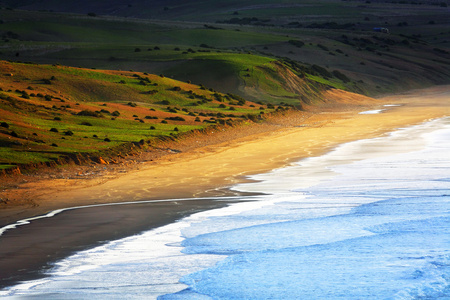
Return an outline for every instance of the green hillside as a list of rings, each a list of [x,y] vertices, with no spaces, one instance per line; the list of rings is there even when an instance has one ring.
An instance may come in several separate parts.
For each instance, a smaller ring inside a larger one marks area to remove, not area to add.
[[[437,84],[448,83],[450,75],[449,67],[450,57],[449,47],[450,21],[447,7],[440,2],[432,1],[405,2],[379,1],[362,2],[358,1],[285,1],[274,3],[263,1],[221,1],[220,6],[214,1],[136,1],[125,4],[120,1],[82,1],[76,4],[52,1],[3,1],[0,29],[2,37],[0,59],[69,65],[78,67],[137,71],[158,74],[199,84],[205,84],[224,93],[231,92],[247,97],[264,94],[249,90],[240,73],[248,68],[244,64],[236,69],[236,60],[223,57],[217,53],[244,54],[272,59],[288,59],[306,67],[315,65],[325,68],[331,75],[336,69],[350,80],[344,87],[349,90],[370,95],[377,95]],[[374,32],[373,27],[387,27],[391,33]],[[402,14],[392,14],[393,10]]]
[[[18,166],[63,163],[67,159],[73,159],[78,154],[106,155],[113,149],[112,155],[126,153],[130,147],[143,147],[154,144],[166,136],[173,139],[184,133],[202,129],[212,125],[224,126],[249,122],[271,112],[290,109],[290,106],[281,106],[265,105],[247,101],[236,95],[219,93],[206,87],[178,81],[158,75],[125,71],[100,71],[53,65],[41,65],[17,63],[2,62],[0,64],[1,79],[0,84],[0,170]]]
[[[172,137],[213,125],[235,124],[273,111],[293,107],[300,109],[320,102],[323,90],[334,88],[374,96],[450,82],[450,26],[449,9],[446,1],[421,0],[417,1],[352,0],[266,1],[177,1],[89,1],[65,2],[50,0],[0,0],[0,124],[0,168],[45,163],[49,165],[80,154],[104,153],[127,146],[142,147],[163,136]],[[373,30],[380,27],[388,30]]]

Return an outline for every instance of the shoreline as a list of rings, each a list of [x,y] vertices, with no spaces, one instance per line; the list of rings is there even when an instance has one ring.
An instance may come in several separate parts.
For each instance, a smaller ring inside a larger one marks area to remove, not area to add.
[[[0,209],[0,227],[32,216],[41,215],[56,209],[95,204],[150,200],[155,199],[202,198],[197,200],[150,203],[147,210],[140,209],[141,204],[117,206],[102,206],[91,210],[97,212],[85,216],[80,209],[63,214],[64,218],[45,218],[33,223],[34,226],[21,226],[4,234],[0,248],[0,288],[25,279],[36,278],[42,268],[48,266],[48,262],[54,261],[76,251],[98,245],[99,241],[112,240],[168,224],[196,212],[227,205],[227,201],[210,201],[214,198],[237,194],[228,188],[247,180],[244,176],[262,173],[285,166],[294,161],[328,152],[342,143],[382,136],[399,128],[415,125],[450,115],[450,86],[441,86],[405,94],[386,97],[369,106],[364,100],[360,106],[345,107],[347,100],[350,105],[353,99],[345,99],[339,91],[329,97],[340,97],[341,105],[334,107],[317,108],[325,111],[312,113],[308,119],[297,125],[281,126],[278,130],[259,133],[230,140],[217,145],[195,148],[188,151],[165,156],[160,160],[140,165],[139,169],[107,179],[88,183],[54,179],[35,183],[26,183],[20,186],[31,197],[35,197],[35,207],[21,206]],[[386,109],[378,114],[360,114],[360,112],[382,108]],[[400,106],[382,106],[395,104]]]
[[[20,225],[13,229],[4,232],[0,248],[0,290],[17,285],[24,281],[41,279],[46,277],[45,272],[53,267],[54,263],[79,251],[90,249],[110,241],[119,239],[134,235],[169,224],[195,213],[206,210],[220,208],[236,201],[235,199],[223,199],[205,198],[203,199],[181,199],[162,201],[156,201],[136,203],[126,203],[122,205],[107,204],[100,206],[73,208],[58,213],[50,217],[45,217],[33,220],[29,225]]]

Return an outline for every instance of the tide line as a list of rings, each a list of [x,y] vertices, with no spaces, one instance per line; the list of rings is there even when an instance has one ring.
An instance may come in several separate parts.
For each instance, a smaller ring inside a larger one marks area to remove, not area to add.
[[[11,224],[5,226],[0,229],[0,237],[7,231],[21,226],[30,224],[33,221],[41,219],[54,217],[54,216],[63,212],[72,210],[90,208],[106,206],[129,205],[134,204],[157,203],[166,202],[183,201],[206,200],[235,200],[242,199],[244,196],[231,196],[227,197],[222,197],[188,198],[167,199],[155,200],[133,201],[128,202],[108,203],[97,204],[80,206],[71,207],[59,209],[54,210],[46,214],[30,218],[23,219]],[[245,196],[245,198],[252,198],[257,196]]]

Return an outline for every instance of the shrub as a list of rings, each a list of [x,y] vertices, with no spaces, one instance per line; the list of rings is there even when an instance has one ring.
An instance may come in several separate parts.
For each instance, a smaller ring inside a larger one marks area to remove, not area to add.
[[[297,40],[289,40],[289,43],[299,48],[304,46],[305,44],[304,42]]]
[[[60,131],[56,128],[51,128],[50,131],[53,132],[57,133]]]
[[[52,143],[51,146],[53,147],[57,147],[59,146],[55,143]]]
[[[244,105],[246,102],[246,100],[240,96],[230,93],[228,93],[227,96],[233,99],[238,100],[238,105]]]
[[[54,120],[57,121],[61,121],[61,118],[59,117],[54,117]]]
[[[318,47],[325,51],[329,51],[329,49],[325,46],[321,44],[317,44]]]
[[[13,137],[18,137],[18,134],[14,131],[13,131],[9,134]]]
[[[332,73],[335,77],[339,79],[345,83],[350,82],[350,80],[346,75],[342,73],[337,70],[334,70]]]
[[[112,116],[118,117],[116,116],[120,116],[120,112],[116,110],[116,112],[115,110],[112,114]]]
[[[87,122],[82,122],[81,125],[88,126],[93,126],[91,123]]]
[[[75,134],[73,132],[69,130],[70,131],[66,131],[65,130],[64,135],[68,136],[72,136]]]
[[[137,104],[133,102],[129,102],[126,104],[132,107],[137,107]]]
[[[5,122],[2,122],[0,125],[0,126],[5,128],[9,128],[9,124]]]
[[[101,112],[86,110],[84,110],[77,113],[77,115],[82,116],[88,116],[95,117],[99,118],[104,116],[100,113]]]
[[[112,141],[108,138],[105,138],[104,141],[106,142],[110,142]]]
[[[158,90],[151,90],[147,92],[146,93],[150,95],[154,95],[154,94],[158,93]]]
[[[166,120],[181,121],[185,121],[185,119],[179,116],[175,116],[177,117],[169,117],[165,118]]]
[[[317,65],[313,65],[312,68],[312,70],[320,75],[325,78],[329,78],[333,76],[332,75],[329,71],[322,67]]]
[[[150,130],[155,130],[156,129],[153,125],[152,127],[151,125]]]

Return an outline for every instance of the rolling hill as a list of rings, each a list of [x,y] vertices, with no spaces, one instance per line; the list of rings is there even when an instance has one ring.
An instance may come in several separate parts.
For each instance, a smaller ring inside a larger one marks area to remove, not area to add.
[[[90,156],[129,145],[140,147],[160,137],[176,135],[212,125],[235,124],[266,113],[293,107],[298,109],[321,102],[323,91],[332,88],[374,96],[450,82],[450,28],[449,9],[446,1],[340,1],[334,0],[269,2],[265,1],[187,1],[80,1],[76,3],[47,0],[1,0],[0,5],[0,123],[0,168],[6,169],[20,165],[51,164],[68,158],[74,159],[80,152]],[[381,26],[387,30],[373,30]]]
[[[443,1],[394,2],[390,1],[339,1],[335,0],[270,2],[264,1],[221,1],[219,6],[215,1],[130,1],[126,4],[121,1],[82,1],[76,4],[54,1],[4,1],[1,16],[0,32],[3,37],[1,58],[5,59],[74,66],[90,68],[131,70],[165,75],[177,79],[207,85],[222,92],[232,92],[244,97],[254,95],[246,92],[246,83],[240,72],[247,69],[243,61],[237,63],[230,55],[222,57],[216,53],[246,53],[256,58],[287,59],[308,67],[316,65],[326,69],[331,73],[336,70],[344,74],[351,81],[345,89],[373,96],[448,82],[450,57],[448,46],[450,29],[449,9]],[[389,29],[389,34],[374,31],[373,27],[385,27]],[[215,54],[206,55],[207,50]],[[236,69],[236,63],[243,65]]]
[[[200,132],[210,126],[231,126],[258,121],[268,114],[290,110],[294,105],[287,103],[275,104],[249,101],[230,93],[224,94],[207,87],[179,81],[164,76],[137,72],[96,70],[54,65],[8,62],[2,61],[0,65],[0,169],[7,169],[19,167],[23,170],[42,165],[52,166],[70,161],[80,163],[84,160],[97,160],[101,156],[108,156],[112,157],[129,152],[136,148],[152,147],[161,140],[177,138],[185,133]],[[304,79],[303,88],[309,87],[310,101],[318,101],[321,92],[327,87]],[[265,62],[269,66],[284,68],[287,73],[289,68],[276,62]],[[300,77],[291,72],[292,80],[301,81]]]

